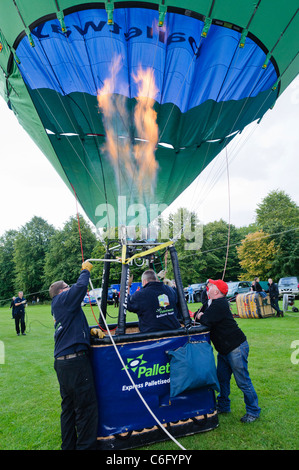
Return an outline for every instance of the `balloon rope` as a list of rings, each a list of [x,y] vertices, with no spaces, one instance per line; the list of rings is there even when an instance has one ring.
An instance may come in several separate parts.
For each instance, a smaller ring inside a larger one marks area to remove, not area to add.
[[[186,450],[168,431],[159,420],[153,412],[143,397],[138,389],[127,368],[119,352],[112,336],[104,315],[103,314],[102,310],[97,298],[96,299],[97,304],[106,329],[105,331],[107,331],[116,353],[126,373],[139,397],[149,412],[155,420],[160,427],[173,442],[182,450]],[[81,250],[83,262],[84,262],[83,246],[82,241],[78,208],[76,192],[72,184],[73,189],[75,197],[76,203],[78,224],[80,240]],[[89,298],[89,301],[94,318],[98,326],[102,329],[97,320],[93,311],[91,303]],[[92,290],[94,290],[93,285],[91,279],[89,281]],[[89,292],[87,296],[89,297]]]
[[[74,192],[76,204],[76,211],[77,215],[78,227],[80,242],[81,252],[82,258],[82,262],[84,262],[84,256],[82,239],[79,214],[78,208],[78,204],[76,192],[72,184],[70,183]],[[87,293],[89,301],[89,303],[94,319],[95,320],[98,327],[102,330],[103,330],[98,321],[93,310],[89,293],[88,289],[87,288]]]
[[[81,250],[82,260],[83,263],[84,261],[84,257],[83,248],[81,232],[79,216],[78,205],[77,197],[76,192],[73,185],[70,183],[72,188],[74,192],[76,204],[76,210],[78,225],[79,234]]]
[[[227,146],[226,149],[226,163],[227,173],[228,193],[228,209],[229,213],[228,228],[228,233],[227,246],[225,262],[222,278],[223,281],[225,276],[228,258],[229,249],[230,245],[230,239],[231,219],[231,213],[230,194],[230,187],[229,170],[228,159],[227,150]]]
[[[96,301],[99,309],[106,328],[113,346],[123,368],[134,388],[137,394],[143,403],[144,405],[156,422],[169,438],[182,450],[186,450],[168,431],[165,427],[159,420],[147,403],[137,387],[128,369],[123,360],[112,336],[101,309],[101,308],[97,298]],[[90,278],[90,284],[93,290],[92,282]]]

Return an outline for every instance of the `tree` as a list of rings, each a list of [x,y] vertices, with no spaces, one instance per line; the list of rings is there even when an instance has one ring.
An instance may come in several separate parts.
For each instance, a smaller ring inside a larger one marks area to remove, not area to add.
[[[186,286],[190,283],[198,283],[198,271],[199,267],[198,260],[198,254],[202,244],[203,228],[196,214],[187,210],[186,208],[179,208],[175,213],[169,215],[168,220],[161,218],[159,222],[159,233],[158,238],[162,243],[167,240],[174,239],[179,262],[180,271],[183,285]],[[157,272],[162,269],[167,269],[167,277],[173,280],[174,274],[169,254],[165,262],[165,256],[161,253],[156,253],[156,268]],[[192,259],[192,264],[189,260]]]
[[[121,271],[122,267],[120,263],[116,262],[109,262],[110,269],[109,274],[109,284],[119,284],[121,279]],[[93,265],[92,275],[93,283],[94,287],[101,287],[102,283],[103,270],[104,264],[103,262],[94,262]],[[104,259],[106,252],[107,247],[103,242],[98,241],[92,253],[92,258],[97,259]],[[120,256],[120,252],[116,252],[114,256]]]
[[[265,279],[271,276],[271,270],[273,261],[277,253],[277,249],[274,240],[269,240],[269,236],[260,230],[260,231],[253,233],[249,233],[242,242],[242,243],[237,249],[240,261],[240,264],[244,272],[239,277],[240,280],[251,280],[255,277],[260,277],[261,279]]]
[[[274,240],[277,247],[277,253],[273,261],[272,270],[272,276],[277,279],[280,277],[295,275],[299,273],[299,207],[285,192],[276,190],[269,193],[258,206],[256,213],[256,222],[261,229],[271,235],[271,240]]]
[[[209,278],[217,279],[222,277],[226,263],[225,275],[225,279],[231,280],[237,278],[241,271],[236,250],[236,245],[241,242],[242,234],[234,225],[230,225],[230,235],[228,256],[226,265],[227,248],[229,228],[229,224],[222,220],[209,223],[203,226],[195,215],[184,209],[185,213],[184,229],[179,240],[175,244],[178,255],[182,280],[184,287],[191,283],[205,282]],[[180,226],[176,220],[178,213],[169,217],[170,227],[167,228],[171,238],[173,232],[177,233],[177,229],[173,230],[171,225]],[[197,245],[193,247],[192,239],[191,235],[196,233]],[[171,267],[169,269],[169,277],[173,275]],[[186,229],[186,225],[189,225],[189,234]],[[191,225],[187,221],[191,219]]]
[[[204,226],[203,235],[203,243],[199,261],[200,261],[199,276],[200,280],[205,282],[208,278],[215,279],[222,278],[224,270],[225,270],[224,280],[236,280],[240,273],[240,268],[236,249],[236,245],[242,240],[238,230],[234,225],[230,225],[229,249],[227,254],[227,249],[229,229],[229,224],[222,220],[209,223]],[[225,268],[225,264],[227,261],[226,268]]]
[[[261,229],[265,232],[271,234],[294,229],[299,227],[299,208],[295,202],[291,200],[290,196],[283,191],[274,190],[270,192],[257,207],[256,212],[256,222]]]
[[[18,232],[15,230],[8,230],[0,239],[0,299],[2,300],[6,300],[10,298],[17,293],[14,289],[15,267],[13,259],[14,249],[14,242]]]
[[[51,239],[50,245],[45,258],[44,275],[44,289],[46,289],[54,282],[62,279],[69,284],[75,283],[80,272],[82,261],[82,256],[77,217],[71,217],[65,224],[62,230],[56,232]],[[80,228],[82,243],[84,259],[89,259],[96,244],[96,237],[88,223],[84,220],[82,216],[79,216]]]
[[[55,234],[55,230],[53,226],[48,224],[44,219],[35,216],[26,224],[22,227],[15,238],[14,247],[14,252],[13,256],[15,267],[15,279],[14,284],[16,291],[22,290],[27,294],[41,291],[43,287],[43,274],[45,258],[51,238]]]

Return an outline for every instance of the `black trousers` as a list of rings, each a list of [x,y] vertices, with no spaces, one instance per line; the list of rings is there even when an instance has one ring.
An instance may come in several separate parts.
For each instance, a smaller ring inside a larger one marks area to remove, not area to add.
[[[14,315],[16,332],[18,335],[20,332],[20,323],[21,325],[21,333],[23,334],[25,331],[26,326],[25,323],[25,312],[21,313],[18,313]]]
[[[270,297],[271,306],[276,310],[278,316],[279,315],[284,313],[280,310],[278,302],[278,298],[276,297]]]
[[[97,441],[98,409],[94,383],[93,374],[88,354],[73,358],[60,360],[55,358],[54,366],[60,387],[60,392],[62,400],[61,405],[61,431],[62,441],[61,450],[95,450]]]

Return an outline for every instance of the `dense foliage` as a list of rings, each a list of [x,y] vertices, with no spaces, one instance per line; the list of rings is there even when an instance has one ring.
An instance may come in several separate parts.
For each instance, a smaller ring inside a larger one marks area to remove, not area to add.
[[[202,225],[195,215],[182,208],[166,220],[160,218],[157,225],[158,240],[162,242],[168,239],[177,238],[175,244],[180,264],[181,275],[184,287],[191,283],[205,282],[209,278],[223,278],[227,281],[240,279],[251,280],[256,276],[266,281],[270,275],[276,282],[281,277],[299,274],[299,208],[284,191],[273,191],[266,196],[256,209],[256,222],[246,227],[238,228],[222,220],[212,222]],[[80,216],[80,232],[76,215],[67,221],[62,229],[58,230],[39,217],[34,217],[19,230],[8,230],[0,239],[0,301],[7,303],[21,289],[29,300],[36,298],[47,299],[49,285],[56,280],[63,279],[70,284],[76,281],[82,261],[82,253],[80,241],[81,236],[84,258],[102,259],[106,251],[106,242],[100,241],[89,224]],[[167,277],[173,279],[173,273],[169,254],[163,251],[156,254],[154,267],[158,273],[162,269],[167,270]],[[100,287],[103,267],[101,263],[95,263],[92,275],[95,287]],[[110,283],[120,283],[121,265],[113,263],[110,272]],[[134,275],[134,280],[139,281],[141,274],[145,267],[133,263],[130,268]]]

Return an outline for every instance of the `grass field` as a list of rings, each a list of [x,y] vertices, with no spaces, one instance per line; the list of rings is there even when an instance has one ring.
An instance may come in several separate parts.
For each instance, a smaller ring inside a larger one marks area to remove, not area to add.
[[[299,356],[291,346],[292,342],[299,339],[299,313],[287,312],[284,318],[248,319],[237,319],[238,323],[247,336],[250,345],[249,368],[251,377],[259,397],[259,401],[262,411],[260,419],[250,424],[242,424],[239,419],[245,412],[243,397],[233,379],[231,392],[232,412],[228,415],[219,415],[219,428],[208,432],[178,439],[187,450],[299,450],[299,417],[298,413],[299,393]],[[49,305],[27,306],[27,336],[16,336],[10,308],[0,308],[0,345],[5,356],[0,356],[0,450],[53,450],[60,449],[60,399],[58,383],[53,367],[53,323]],[[144,449],[159,450],[179,450],[174,442],[168,441],[149,446]],[[90,325],[96,324],[89,307],[84,308]],[[116,316],[116,309],[112,306],[107,311]],[[195,311],[197,304],[191,304],[190,309]],[[291,361],[292,352],[295,360]]]

